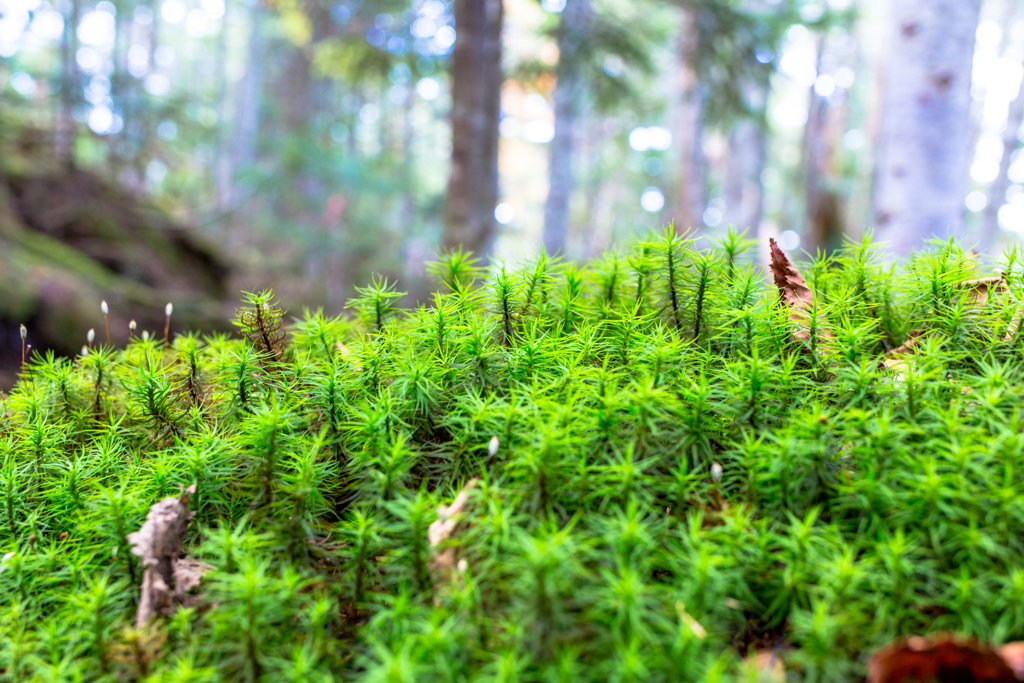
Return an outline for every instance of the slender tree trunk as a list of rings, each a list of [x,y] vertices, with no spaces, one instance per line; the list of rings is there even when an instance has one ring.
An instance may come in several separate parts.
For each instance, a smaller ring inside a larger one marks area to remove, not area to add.
[[[551,142],[549,168],[549,192],[545,206],[544,225],[544,245],[549,253],[565,252],[569,228],[570,201],[574,186],[573,159],[578,122],[584,94],[584,85],[580,77],[578,65],[580,49],[588,38],[591,18],[591,0],[567,0],[562,16],[558,37],[559,59],[556,72],[557,80],[554,92],[554,105],[555,113],[554,136]]]
[[[124,180],[122,171],[129,156],[129,136],[128,126],[130,115],[130,106],[128,90],[130,86],[126,65],[127,51],[131,22],[127,16],[128,12],[127,3],[123,0],[118,0],[115,4],[115,18],[114,25],[115,31],[112,57],[115,71],[110,75],[110,94],[113,104],[112,109],[115,115],[121,115],[122,125],[120,132],[106,136],[108,151],[108,164],[117,180]]]
[[[888,243],[895,255],[905,255],[932,237],[946,238],[961,233],[969,165],[970,83],[980,0],[893,0],[895,31],[888,72],[876,180],[874,210],[877,239]]]
[[[230,156],[228,152],[228,132],[229,128],[227,124],[228,112],[227,83],[227,34],[231,3],[225,3],[223,15],[220,19],[220,23],[216,46],[217,79],[216,85],[217,115],[217,135],[214,166],[214,205],[217,211],[223,211],[227,208],[230,184]]]
[[[502,81],[501,58],[501,35],[503,19],[502,0],[456,0],[455,13],[457,36],[452,63],[452,157],[445,211],[444,247],[450,249],[462,246],[482,256],[489,249],[495,233],[494,209],[498,199],[498,159],[500,96]]]
[[[673,218],[681,229],[702,227],[705,200],[703,140],[703,123],[706,93],[694,67],[699,38],[696,8],[683,6],[679,44],[680,93],[674,135],[679,153],[678,177]]]
[[[286,101],[285,124],[288,133],[294,135],[303,134],[311,118],[313,100],[312,95],[312,86],[311,63],[304,46],[295,46],[290,48],[288,56],[287,67],[282,73],[281,91]]]
[[[827,192],[825,159],[828,153],[826,135],[826,120],[829,108],[826,99],[816,94],[812,86],[809,93],[810,99],[807,122],[804,129],[803,150],[805,193],[804,212],[805,238],[804,249],[814,255],[819,249],[826,248],[828,226],[820,219]]]
[[[597,258],[608,247],[599,228],[600,210],[599,203],[607,193],[607,176],[596,169],[600,167],[598,161],[600,150],[608,137],[606,120],[599,116],[591,116],[587,125],[584,149],[586,162],[584,165],[586,218],[579,251],[582,258],[589,259]]]
[[[1003,150],[1000,162],[999,174],[993,182],[989,190],[988,200],[983,217],[981,240],[979,246],[985,250],[990,250],[994,246],[998,225],[998,210],[1005,204],[1008,185],[1008,171],[1011,164],[1011,158],[1018,145],[1018,132],[1024,122],[1024,81],[1017,96],[1010,105],[1006,125],[1003,134]]]
[[[135,84],[135,91],[139,101],[139,114],[136,118],[137,127],[139,138],[139,145],[134,161],[137,176],[141,186],[145,187],[147,180],[147,168],[153,156],[152,146],[154,138],[155,119],[154,112],[145,105],[140,91],[141,85],[141,80]],[[161,0],[147,0],[144,5],[150,10],[150,19],[146,36],[148,55],[148,62],[147,71],[152,72],[155,68],[155,55],[160,43],[160,16]]]
[[[251,9],[251,25],[248,46],[248,60],[245,74],[237,89],[235,112],[235,135],[233,155],[232,172],[236,174],[239,169],[253,165],[256,159],[256,146],[260,123],[260,110],[264,73],[264,42],[262,33],[263,15],[262,3],[258,2]],[[237,202],[237,197],[232,196],[232,203]],[[233,187],[231,194],[235,195]]]
[[[415,215],[416,183],[414,145],[416,132],[414,122],[414,99],[410,93],[403,105],[402,112],[402,146],[403,174],[403,185],[401,205],[401,221],[403,225],[412,225]]]
[[[729,141],[729,164],[725,190],[726,212],[725,219],[726,225],[734,225],[740,230],[749,230],[752,236],[756,236],[762,213],[763,199],[761,176],[765,166],[766,154],[766,142],[763,128],[753,119],[745,119],[738,122],[732,130]]]
[[[75,32],[78,24],[79,6],[78,0],[72,0],[68,14],[64,19],[64,28],[61,39],[60,51],[61,61],[60,108],[56,134],[56,154],[61,165],[70,171],[75,166],[74,153],[76,130],[72,110],[75,103],[75,90],[79,80],[75,56],[76,40]]]

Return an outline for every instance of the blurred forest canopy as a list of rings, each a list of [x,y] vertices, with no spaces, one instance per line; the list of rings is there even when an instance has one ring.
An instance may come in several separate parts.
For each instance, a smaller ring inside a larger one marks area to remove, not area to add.
[[[99,0],[0,0],[0,104],[7,136],[41,135],[58,167],[93,176],[190,227],[196,239],[215,243],[232,270],[229,288],[274,286],[288,304],[340,308],[375,271],[396,279],[415,297],[426,290],[426,261],[459,244],[493,259],[516,260],[540,249],[581,259],[670,221],[714,241],[732,224],[763,243],[775,236],[785,250],[827,251],[871,228],[899,255],[933,237],[957,236],[989,255],[1024,232],[1024,157],[1018,159],[1023,108],[1024,4],[1015,0]]]

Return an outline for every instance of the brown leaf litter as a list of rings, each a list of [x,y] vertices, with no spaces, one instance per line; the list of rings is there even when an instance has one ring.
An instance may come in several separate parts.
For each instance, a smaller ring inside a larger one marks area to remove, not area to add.
[[[1005,274],[965,281],[957,286],[966,291],[968,295],[967,304],[969,308],[976,308],[986,305],[990,298],[1009,292],[1010,288]],[[905,343],[898,347],[889,351],[883,356],[881,364],[888,368],[898,370],[902,368],[902,361],[896,360],[901,357],[912,355],[916,352],[916,348],[923,339],[927,330],[923,328],[918,328],[911,331]],[[1020,326],[1022,315],[1024,308],[1018,305],[1004,337],[1004,341],[1010,341],[1014,339]]]
[[[1024,677],[1024,642],[1010,643],[999,648],[973,638],[963,637],[947,633],[939,633],[923,637],[917,636],[899,639],[875,652],[868,661],[868,683],[1015,683]]]
[[[169,497],[155,503],[150,509],[146,521],[139,530],[128,535],[132,553],[141,558],[141,564],[144,569],[140,599],[136,616],[136,626],[141,629],[155,614],[170,614],[179,606],[190,602],[189,591],[197,587],[203,574],[212,569],[210,565],[180,555],[182,543],[190,521],[194,514],[188,510],[189,497],[196,492],[196,484],[185,488],[179,497]]]
[[[769,649],[761,649],[743,659],[742,667],[748,675],[744,680],[750,680],[759,683],[786,683],[786,669],[777,650]]]
[[[807,343],[812,342],[811,323],[815,307],[814,294],[800,273],[778,246],[773,238],[769,238],[771,257],[770,268],[781,299],[790,310],[789,319],[796,327],[793,333],[794,339]],[[832,336],[827,327],[827,317],[818,310],[816,325],[817,338],[818,343],[831,341]]]

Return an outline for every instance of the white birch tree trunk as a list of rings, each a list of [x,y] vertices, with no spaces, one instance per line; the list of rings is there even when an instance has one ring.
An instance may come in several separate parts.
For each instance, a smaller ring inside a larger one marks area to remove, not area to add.
[[[876,239],[886,242],[893,254],[902,256],[923,245],[930,237],[948,238],[962,231],[969,162],[970,86],[975,38],[981,0],[892,0],[894,32],[885,93],[875,185],[874,220]]]
[[[998,225],[998,211],[1006,202],[1006,192],[1009,186],[1008,173],[1013,154],[1019,145],[1018,132],[1024,122],[1024,84],[1023,82],[1017,96],[1011,103],[1009,107],[1006,126],[1003,132],[1003,149],[998,176],[989,188],[988,200],[983,217],[982,231],[980,243],[980,248],[988,250],[994,246]]]

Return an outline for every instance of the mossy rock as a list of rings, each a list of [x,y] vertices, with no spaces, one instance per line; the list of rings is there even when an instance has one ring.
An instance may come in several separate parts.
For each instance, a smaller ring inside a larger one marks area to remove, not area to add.
[[[96,328],[101,340],[103,321],[99,306],[101,299],[109,303],[112,341],[127,338],[129,321],[135,319],[141,330],[163,331],[165,303],[174,302],[174,328],[222,327],[226,311],[224,302],[228,268],[223,258],[193,231],[172,221],[148,199],[86,170],[59,167],[42,146],[20,142],[14,145],[10,134],[0,141],[0,150],[14,148],[14,153],[4,156],[0,173],[0,366],[9,369],[20,363],[17,329],[21,323],[29,328],[30,341],[37,350],[52,349],[61,354],[72,354],[82,347],[87,329]],[[25,163],[25,153],[39,157],[38,165]]]

